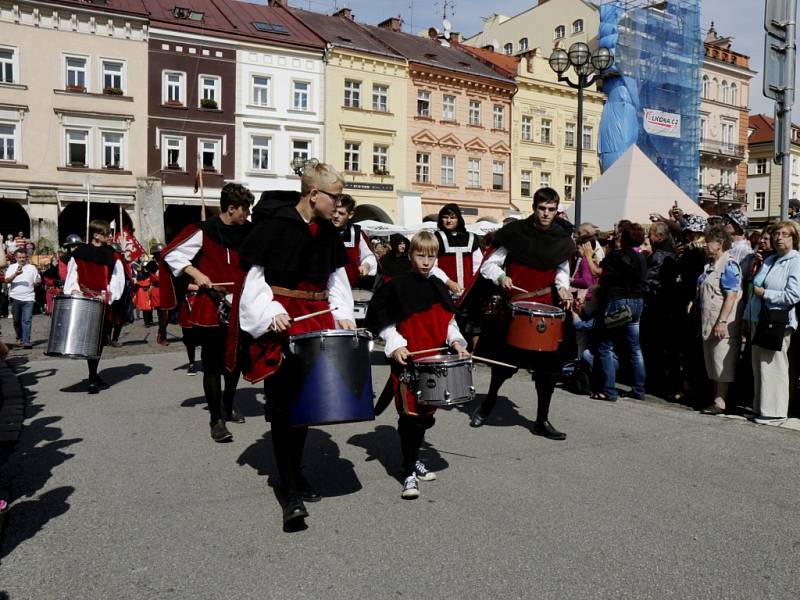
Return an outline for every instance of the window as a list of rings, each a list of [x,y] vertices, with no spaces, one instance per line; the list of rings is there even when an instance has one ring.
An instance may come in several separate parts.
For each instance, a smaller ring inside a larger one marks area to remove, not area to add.
[[[357,172],[360,171],[360,143],[353,143],[349,142],[345,144],[344,167],[345,171]]]
[[[65,80],[67,89],[74,91],[85,91],[87,87],[87,59],[80,57],[66,57],[66,75]]]
[[[455,96],[451,95],[443,95],[443,119],[449,121],[455,121],[455,104],[456,100]]]
[[[755,195],[755,202],[754,211],[761,211],[765,210],[766,198],[766,192],[756,192]]]
[[[88,167],[88,138],[89,132],[85,130],[67,130],[66,133],[67,148],[66,161],[67,166],[78,167]]]
[[[585,191],[591,186],[592,182],[592,178],[590,177],[583,177],[582,180],[582,191]]]
[[[379,112],[389,112],[388,103],[388,86],[382,85],[373,85],[373,110]]]
[[[302,81],[293,81],[293,109],[304,111],[309,111],[309,101],[310,83]]]
[[[441,165],[441,185],[454,185],[455,157],[451,155],[443,155]]]
[[[702,166],[700,167],[699,180],[699,185],[700,189],[699,191],[699,195],[702,196],[704,190],[704,186],[706,179],[706,167]]]
[[[416,153],[416,182],[421,183],[430,183],[430,154],[426,153]]]
[[[199,79],[200,86],[199,105],[204,108],[218,108],[220,103],[220,85],[221,81],[219,77],[206,75],[201,75]]]
[[[540,139],[541,143],[546,144],[551,144],[551,137],[552,121],[548,119],[541,119],[540,135]]]
[[[480,101],[474,100],[469,100],[469,124],[471,125],[480,126],[481,122],[481,105]]]
[[[756,160],[756,174],[759,175],[767,174],[767,158],[760,158]]]
[[[298,158],[304,160],[310,159],[311,155],[311,142],[307,140],[292,140],[292,158],[293,160]]]
[[[480,159],[470,158],[468,161],[468,181],[467,186],[473,188],[479,188],[481,184],[480,183]]]
[[[520,52],[525,51],[528,49],[528,38],[523,38],[519,40],[519,50]]]
[[[593,127],[583,127],[583,149],[587,150],[591,150],[593,146]]]
[[[252,76],[252,101],[254,105],[261,106],[269,106],[269,90],[270,78],[265,76]]]
[[[574,34],[583,32],[584,28],[584,23],[582,19],[577,19],[579,20],[574,21],[572,25],[572,33]]]
[[[386,175],[389,173],[388,166],[388,147],[384,145],[373,145],[373,174]]]
[[[111,169],[120,169],[123,165],[123,159],[122,155],[123,147],[123,137],[122,133],[104,132],[102,134],[103,162],[103,167]]]
[[[164,91],[163,100],[166,104],[183,105],[185,96],[184,92],[185,78],[185,74],[178,72],[164,72]]]
[[[417,99],[417,115],[421,117],[431,117],[430,104],[431,92],[427,91],[419,91]]]
[[[271,138],[266,136],[251,136],[251,149],[252,161],[251,166],[253,170],[265,171],[270,169]]]
[[[566,34],[566,30],[565,26],[561,25],[555,28],[555,39],[562,39],[564,38]]]
[[[548,172],[541,172],[540,177],[540,188],[550,187],[551,183],[551,174]]]
[[[721,126],[722,138],[722,142],[725,147],[722,151],[730,151],[732,148],[734,136],[733,135],[733,123],[722,123]]]
[[[574,187],[574,175],[565,175],[564,182],[564,195],[565,199],[570,199],[573,197]]]
[[[513,44],[511,43],[506,43],[504,46],[504,53],[510,56],[513,52]]]
[[[498,130],[504,129],[504,107],[501,105],[494,105],[493,110],[493,128]]]
[[[523,197],[531,197],[531,171],[522,170],[521,175],[521,190],[520,192]]]
[[[17,160],[15,148],[16,144],[16,126],[12,124],[0,124],[0,161],[13,161]]]
[[[710,80],[708,76],[704,75],[702,79],[702,98],[709,98],[710,90]]]
[[[219,153],[220,147],[220,140],[198,139],[198,154],[201,166],[204,171],[220,171]]]
[[[493,171],[492,190],[504,190],[504,162],[497,161],[493,161]]]
[[[729,96],[730,94],[730,104],[738,106],[739,102],[739,94],[737,85],[731,82]]]
[[[721,183],[733,186],[734,184],[734,171],[727,169],[721,169]]]
[[[566,123],[565,130],[565,146],[571,148],[575,147],[575,123]]]
[[[121,92],[124,90],[123,75],[124,64],[122,62],[102,60],[103,82],[103,89],[115,91],[118,90]]]
[[[729,86],[727,81],[723,80],[720,85],[720,93],[719,100],[724,103],[729,103],[730,100],[729,95]]]
[[[165,169],[173,169],[186,170],[185,163],[185,138],[181,137],[167,136],[162,137],[162,147],[163,155],[162,160]]]
[[[527,116],[523,116],[522,119],[521,132],[521,136],[522,140],[527,141],[531,141],[532,137],[532,117]]]
[[[361,82],[352,80],[345,80],[344,97],[344,106],[352,108],[360,108],[361,104],[360,100],[361,86]]]
[[[0,47],[0,83],[16,83],[16,49],[5,47]]]
[[[700,121],[700,130],[701,140],[705,140],[707,137],[707,119],[701,116]]]

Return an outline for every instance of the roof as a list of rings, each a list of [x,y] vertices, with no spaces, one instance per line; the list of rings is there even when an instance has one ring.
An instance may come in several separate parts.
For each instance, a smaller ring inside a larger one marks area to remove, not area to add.
[[[495,68],[512,77],[516,75],[518,67],[521,57],[499,53],[492,50],[482,48],[460,45],[459,48],[471,54],[484,61],[492,64]]]
[[[148,18],[148,13],[142,1],[140,0],[108,0],[104,3],[98,2],[91,2],[87,0],[51,0],[55,3],[75,7],[80,7],[86,10],[96,10],[110,12],[116,12],[141,16],[143,18]]]
[[[403,56],[389,48],[371,35],[355,22],[343,16],[333,16],[295,8],[291,8],[290,12],[314,30],[324,40],[335,47],[343,48],[385,56],[399,60],[403,60]]]
[[[234,0],[135,0],[143,3],[150,14],[151,26],[160,28],[231,39],[276,44],[286,46],[298,46],[322,50],[325,46],[324,42],[313,30],[293,16],[289,10],[280,6],[269,6]],[[195,19],[175,16],[175,8],[182,8],[202,15],[201,19]],[[263,23],[261,29],[257,29],[254,23]]]
[[[757,114],[749,117],[749,127],[754,130],[748,139],[748,143],[752,144],[769,142],[773,142],[774,138],[774,119],[762,114]]]
[[[502,75],[467,52],[456,46],[443,46],[438,42],[427,37],[416,36],[402,32],[396,32],[369,25],[361,25],[364,29],[395,51],[402,54],[408,61],[429,66],[496,80],[506,83],[513,83],[513,78],[506,75]]]

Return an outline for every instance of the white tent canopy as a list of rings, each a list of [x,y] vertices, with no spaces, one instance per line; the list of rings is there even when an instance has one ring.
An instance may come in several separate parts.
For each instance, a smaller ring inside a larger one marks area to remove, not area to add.
[[[657,213],[666,216],[675,203],[687,214],[693,214],[708,217],[708,214],[693,201],[648,158],[637,145],[633,145],[583,194],[581,205],[581,222],[590,222],[603,230],[611,229],[618,220],[626,219],[639,224],[648,223],[650,214]],[[574,219],[574,206],[568,210],[569,219]]]
[[[364,220],[358,222],[362,230],[369,236],[389,236],[396,233],[409,237],[422,230],[434,231],[437,227],[437,222],[426,222],[406,227],[398,225],[385,223],[373,220]],[[473,224],[467,225],[467,230],[478,235],[482,236],[501,227],[501,225],[485,221],[481,221]]]

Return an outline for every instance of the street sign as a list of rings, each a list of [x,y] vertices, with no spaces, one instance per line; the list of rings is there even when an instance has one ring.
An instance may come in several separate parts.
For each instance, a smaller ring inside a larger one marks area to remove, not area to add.
[[[795,71],[793,58],[794,52],[790,45],[767,32],[765,39],[763,85],[763,96],[776,100],[784,100],[784,90],[794,89],[795,79]]]
[[[765,14],[764,27],[767,32],[782,41],[787,41],[787,26],[795,21],[796,17],[797,0],[765,0]]]

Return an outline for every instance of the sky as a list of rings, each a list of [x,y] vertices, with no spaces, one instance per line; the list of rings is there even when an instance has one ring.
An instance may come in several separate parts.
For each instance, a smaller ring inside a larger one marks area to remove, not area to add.
[[[401,15],[404,20],[404,29],[408,31],[412,23],[415,33],[429,26],[441,27],[445,1],[448,7],[448,17],[456,31],[467,37],[479,32],[482,24],[481,18],[496,12],[510,16],[517,14],[533,6],[538,0],[493,0],[491,9],[486,8],[482,0],[290,0],[290,5],[321,12],[333,13],[338,7],[349,6],[358,21],[375,24],[391,16]],[[751,83],[751,112],[772,115],[774,111],[773,102],[763,96],[761,73],[763,62],[764,38],[763,24],[764,10],[764,0],[702,0],[701,27],[704,35],[713,20],[719,35],[734,37],[733,50],[750,56],[750,68],[757,72]],[[793,113],[794,121],[800,121],[800,104],[796,104]]]

